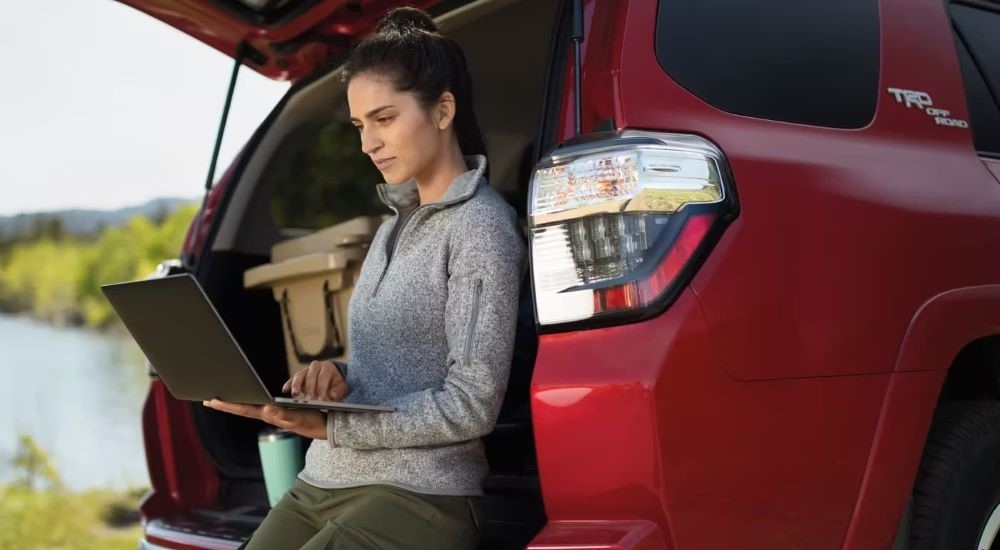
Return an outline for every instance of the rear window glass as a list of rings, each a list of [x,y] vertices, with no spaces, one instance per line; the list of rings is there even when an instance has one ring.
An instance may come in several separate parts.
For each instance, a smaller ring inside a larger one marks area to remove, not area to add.
[[[745,0],[661,0],[658,7],[655,43],[656,56],[663,69],[682,86],[713,106],[735,114],[811,125],[841,128],[858,128],[867,125],[873,118],[877,102],[880,44],[877,0],[774,0],[767,2],[749,2]]]
[[[950,10],[955,31],[956,44],[970,116],[970,124],[976,149],[982,152],[1000,156],[1000,12],[990,11],[962,5],[951,5]]]
[[[369,158],[361,152],[358,131],[349,121],[346,108],[329,120],[301,128],[285,140],[265,175],[265,184],[271,187],[270,211],[275,225],[280,228],[319,229],[360,216],[386,214],[390,211],[378,198],[375,186],[384,180]]]

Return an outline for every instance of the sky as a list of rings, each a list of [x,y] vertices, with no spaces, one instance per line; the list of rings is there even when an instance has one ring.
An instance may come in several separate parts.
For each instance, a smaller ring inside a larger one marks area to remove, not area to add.
[[[159,21],[112,0],[33,0],[5,3],[0,23],[0,51],[4,52],[0,75],[0,215],[77,208],[112,209],[140,204],[157,197],[201,197],[232,68],[231,58]],[[240,73],[217,171],[217,177],[287,89],[289,83],[272,81],[245,67]]]

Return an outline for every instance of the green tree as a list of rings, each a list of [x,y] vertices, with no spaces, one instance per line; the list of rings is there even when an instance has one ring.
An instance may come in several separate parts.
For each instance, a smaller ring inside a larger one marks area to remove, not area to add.
[[[183,206],[172,213],[159,225],[154,225],[148,218],[134,217],[123,227],[106,229],[95,244],[85,252],[84,268],[78,280],[79,302],[85,324],[92,326],[106,325],[113,317],[113,313],[100,291],[100,285],[127,280],[141,279],[152,273],[160,261],[175,257],[179,254],[187,228],[197,211],[197,204]]]
[[[32,227],[29,233],[30,238],[35,240],[40,239],[61,240],[66,237],[66,233],[64,229],[62,221],[57,217],[45,215],[39,215],[33,219]]]
[[[187,229],[197,210],[197,205],[191,204],[177,209],[157,224],[147,218],[139,216],[132,218],[122,227],[105,228],[96,239],[83,240],[66,237],[56,239],[50,236],[59,233],[43,223],[38,231],[50,235],[27,241],[18,242],[0,253],[0,307],[8,311],[28,311],[39,317],[58,321],[78,319],[91,326],[107,325],[114,316],[99,287],[104,284],[143,278],[149,275],[161,260],[178,256]]]
[[[15,476],[13,486],[33,491],[45,488],[52,490],[63,490],[63,484],[60,476],[49,457],[30,435],[21,433],[19,437],[19,446],[12,460],[13,471]]]

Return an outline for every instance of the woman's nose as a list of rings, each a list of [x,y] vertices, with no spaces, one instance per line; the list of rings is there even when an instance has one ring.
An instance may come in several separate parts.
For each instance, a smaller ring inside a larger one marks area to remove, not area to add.
[[[382,142],[370,130],[363,129],[361,133],[361,148],[363,153],[370,155],[378,150],[382,146]]]

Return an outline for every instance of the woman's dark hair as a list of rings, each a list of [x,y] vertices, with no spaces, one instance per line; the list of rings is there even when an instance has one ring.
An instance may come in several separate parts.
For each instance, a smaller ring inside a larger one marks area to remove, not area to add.
[[[455,111],[454,126],[459,145],[464,155],[486,155],[486,148],[473,109],[472,84],[464,54],[457,43],[441,34],[437,26],[426,12],[413,7],[401,7],[390,10],[377,26],[374,32],[357,45],[350,55],[343,72],[344,80],[349,81],[360,73],[371,72],[391,78],[397,90],[413,92],[422,106],[428,109],[436,103],[444,92],[449,91],[455,96]]]

